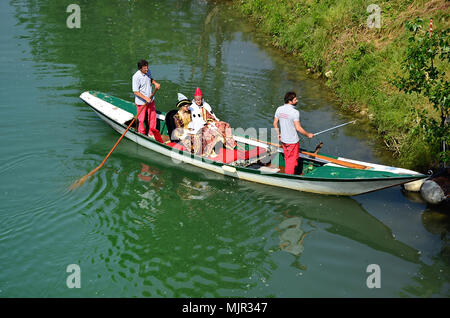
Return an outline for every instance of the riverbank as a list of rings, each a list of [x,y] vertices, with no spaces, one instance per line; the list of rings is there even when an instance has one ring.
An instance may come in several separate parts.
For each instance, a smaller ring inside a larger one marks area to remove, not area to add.
[[[419,120],[417,110],[427,109],[434,118],[439,117],[425,98],[416,94],[408,95],[400,92],[389,82],[397,74],[401,74],[401,65],[409,36],[404,27],[406,21],[419,17],[423,18],[425,29],[431,17],[435,31],[449,26],[448,17],[449,3],[444,0],[426,1],[377,1],[375,11],[368,12],[368,8],[374,1],[348,0],[335,1],[253,0],[232,0],[235,7],[257,24],[258,29],[272,36],[273,45],[299,58],[299,62],[306,64],[310,72],[324,79],[327,85],[337,96],[343,111],[352,112],[356,118],[366,118],[378,132],[381,139],[396,158],[401,166],[424,171],[438,162],[439,145],[431,145],[424,140],[423,132],[416,129]],[[380,20],[374,18],[378,9]]]

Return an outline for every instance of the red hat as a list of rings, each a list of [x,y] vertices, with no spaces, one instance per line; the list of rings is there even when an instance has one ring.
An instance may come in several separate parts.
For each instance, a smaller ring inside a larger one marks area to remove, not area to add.
[[[194,97],[197,96],[202,96],[202,92],[201,92],[200,88],[196,87],[198,88],[196,89]]]

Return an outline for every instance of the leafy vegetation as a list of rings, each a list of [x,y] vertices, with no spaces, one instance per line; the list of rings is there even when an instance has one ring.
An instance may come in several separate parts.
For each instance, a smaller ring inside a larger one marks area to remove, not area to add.
[[[424,109],[420,110],[412,109],[420,117],[420,125],[415,127],[414,133],[422,133],[429,144],[439,155],[442,162],[446,163],[450,161],[450,152],[446,146],[450,137],[450,125],[446,124],[450,109],[450,86],[448,80],[446,80],[446,69],[442,68],[449,66],[444,63],[450,61],[450,49],[448,39],[449,29],[432,33],[424,32],[422,28],[422,19],[418,18],[413,22],[406,22],[406,28],[413,34],[408,38],[409,44],[406,51],[406,56],[402,64],[402,69],[406,76],[398,76],[392,81],[395,86],[401,90],[409,94],[415,92],[423,95],[428,99],[440,116],[439,121],[429,115],[429,112]]]

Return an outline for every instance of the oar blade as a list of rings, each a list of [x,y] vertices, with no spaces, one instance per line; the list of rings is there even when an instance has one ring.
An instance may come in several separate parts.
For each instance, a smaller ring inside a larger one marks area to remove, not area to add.
[[[78,188],[85,183],[86,179],[87,180],[89,176],[89,174],[75,181],[75,182],[68,188],[72,191]]]

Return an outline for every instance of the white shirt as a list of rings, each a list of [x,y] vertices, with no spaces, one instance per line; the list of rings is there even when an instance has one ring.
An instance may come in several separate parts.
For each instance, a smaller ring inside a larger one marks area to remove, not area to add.
[[[294,144],[298,142],[299,138],[297,132],[295,128],[294,121],[299,121],[300,116],[299,112],[294,105],[289,104],[285,104],[285,105],[278,107],[275,113],[275,117],[279,119],[279,121],[281,132],[281,142],[288,144]]]
[[[145,97],[150,97],[152,93],[152,89],[151,80],[146,74],[144,74],[139,70],[133,75],[132,80],[132,88],[133,92],[138,92],[142,93]],[[138,105],[142,105],[147,104],[145,100],[135,95],[135,103]]]

